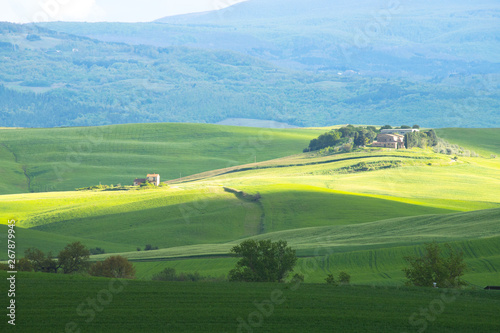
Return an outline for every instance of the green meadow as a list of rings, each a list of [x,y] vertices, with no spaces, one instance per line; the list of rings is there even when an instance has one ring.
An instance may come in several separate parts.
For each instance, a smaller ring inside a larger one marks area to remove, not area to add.
[[[34,273],[18,273],[16,284],[16,331],[23,332],[242,332],[325,332],[334,328],[335,332],[415,332],[422,330],[429,332],[495,332],[500,324],[498,296],[496,291],[472,290],[455,290],[401,287],[347,286],[333,287],[325,284],[213,283],[186,283],[143,281],[128,281],[109,279]],[[0,277],[5,281],[6,273],[0,273]]]
[[[0,188],[2,194],[12,193],[56,191],[60,190],[69,191],[79,188],[99,184],[113,184],[132,185],[134,178],[143,177],[149,173],[159,173],[164,181],[205,171],[287,156],[302,150],[312,138],[317,137],[324,130],[265,129],[197,124],[133,124],[125,125],[39,129],[0,129],[0,161],[2,165]]]
[[[0,231],[10,218],[18,221],[18,254],[33,246],[56,255],[67,243],[79,240],[90,248],[102,247],[107,254],[92,256],[91,260],[101,260],[112,254],[124,255],[136,265],[138,279],[149,280],[152,275],[167,267],[174,267],[180,272],[194,272],[215,277],[225,276],[234,265],[236,259],[229,256],[230,248],[247,238],[287,240],[300,257],[298,267],[309,267],[305,283],[321,283],[328,273],[349,272],[355,284],[402,286],[403,281],[404,256],[422,251],[423,244],[430,242],[447,242],[464,251],[470,268],[465,277],[468,282],[478,286],[497,283],[500,250],[498,246],[500,209],[500,159],[493,157],[500,141],[499,130],[466,129],[462,134],[459,129],[439,129],[438,134],[451,142],[480,153],[480,157],[457,157],[435,153],[429,149],[415,149],[400,151],[367,148],[349,153],[324,156],[317,153],[301,153],[308,141],[327,129],[262,129],[193,124],[149,124],[111,126],[94,128],[22,129],[0,130],[0,155],[4,177],[0,186],[5,192],[0,197]],[[75,187],[128,182],[149,172],[158,172],[169,186],[156,189],[117,191],[71,191]],[[77,152],[68,148],[87,141],[86,151]],[[143,251],[146,244],[157,246],[159,250]],[[38,189],[66,190],[37,193]],[[250,196],[236,195],[233,190],[242,191]],[[0,239],[0,246],[5,246],[5,239]],[[258,200],[247,199],[258,194]],[[0,260],[6,260],[3,251]]]

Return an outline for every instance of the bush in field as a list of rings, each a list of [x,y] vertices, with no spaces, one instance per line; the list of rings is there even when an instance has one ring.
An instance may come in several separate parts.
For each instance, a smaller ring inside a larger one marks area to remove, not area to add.
[[[407,285],[421,286],[426,287],[432,287],[435,282],[438,287],[458,287],[466,284],[460,278],[464,273],[466,269],[466,265],[463,260],[463,252],[456,252],[452,250],[451,246],[445,243],[445,247],[448,253],[447,256],[443,255],[440,247],[435,243],[426,245],[424,254],[420,256],[408,256],[404,258],[410,266],[403,269],[407,279]]]
[[[101,262],[97,262],[91,265],[89,270],[89,274],[93,276],[107,277],[112,278],[124,278],[133,279],[135,276],[135,269],[131,263],[125,258],[117,255],[118,256],[112,256]]]
[[[157,250],[158,248],[158,246],[153,246],[150,244],[146,244],[145,249],[144,247],[144,251],[146,251]]]
[[[223,281],[225,277],[216,278],[208,276],[201,276],[198,272],[190,273],[181,273],[177,274],[175,268],[165,268],[164,270],[152,276],[152,280],[161,281],[178,281],[183,282],[188,281],[192,282],[203,281]]]
[[[165,268],[164,270],[160,272],[155,274],[152,276],[152,280],[165,281],[177,281],[177,277],[176,272],[174,268]]]
[[[325,279],[326,283],[329,284],[333,285],[335,286],[339,284],[336,281],[334,276],[332,275],[334,274],[328,274],[326,278]]]
[[[293,269],[297,260],[297,258],[294,250],[287,246],[287,242],[282,240],[275,242],[271,242],[271,240],[262,240],[258,241],[252,240],[248,240],[232,248],[231,252],[242,258],[237,262],[236,267],[229,272],[229,281],[259,282],[282,282]]]
[[[339,282],[342,284],[349,284],[351,276],[347,273],[342,271],[342,272],[339,273]]]
[[[99,247],[95,247],[97,248],[93,248],[89,249],[91,255],[104,254],[105,252],[105,250]]]

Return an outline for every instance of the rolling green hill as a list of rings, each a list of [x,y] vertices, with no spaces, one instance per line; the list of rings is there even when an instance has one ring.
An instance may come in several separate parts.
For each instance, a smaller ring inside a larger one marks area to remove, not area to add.
[[[149,244],[163,248],[173,248],[178,246],[222,243],[270,232],[308,227],[357,224],[383,218],[432,214],[445,214],[453,211],[444,209],[357,195],[312,187],[269,186],[256,188],[262,195],[261,201],[255,203],[240,199],[218,187],[207,187],[192,189],[169,189],[123,192],[58,192],[43,194],[5,195],[0,197],[0,220],[17,219],[19,227],[42,231],[44,239],[48,233],[90,240],[93,245],[96,241],[117,244],[134,249]],[[52,249],[55,244],[48,244],[41,249]],[[25,246],[19,244],[19,250],[24,252]]]
[[[500,201],[500,160],[489,156],[498,144],[498,130],[466,130],[464,136],[454,129],[439,130],[452,142],[456,136],[462,146],[480,151],[482,157],[459,157],[456,161],[452,156],[421,149],[398,151],[367,148],[349,153],[324,156],[318,153],[296,153],[325,129],[264,129],[188,124],[152,124],[148,125],[125,125],[96,128],[30,129],[0,130],[7,175],[25,169],[31,184],[43,186],[54,180],[46,168],[67,168],[60,186],[80,185],[92,178],[107,176],[119,183],[118,175],[129,173],[130,179],[154,171],[162,173],[183,166],[193,175],[169,180],[169,187],[144,190],[114,191],[81,191],[5,194],[0,196],[0,221],[18,220],[19,237],[18,248],[19,254],[32,245],[57,254],[67,243],[79,240],[89,247],[102,247],[107,254],[95,256],[91,260],[99,260],[113,253],[120,253],[136,263],[139,277],[147,279],[165,267],[174,267],[181,271],[197,271],[215,276],[225,275],[234,264],[234,258],[228,258],[230,248],[246,238],[285,240],[299,252],[301,265],[312,260],[316,268],[309,273],[306,282],[321,282],[326,274],[342,268],[353,273],[354,282],[365,284],[402,284],[402,256],[419,251],[426,242],[450,242],[456,247],[464,250],[472,271],[468,272],[467,280],[475,284],[493,283],[498,277],[496,270],[500,253],[495,244],[500,236],[498,225]],[[68,147],[80,147],[82,141],[89,143],[86,153],[72,154]],[[135,251],[147,244],[158,246],[158,251]],[[67,164],[67,155],[71,159],[79,157],[78,163]],[[223,163],[233,164],[248,163],[228,168]],[[253,163],[257,154],[259,162]]]
[[[449,141],[459,145],[468,147],[484,154],[485,157],[490,157],[489,154],[500,154],[500,129],[485,129],[463,128],[445,128],[445,129],[436,129],[438,136],[439,136]]]
[[[0,130],[0,161],[2,162],[0,186],[0,193],[42,192],[47,191],[69,190],[99,184],[113,184],[132,185],[134,178],[143,178],[149,173],[159,173],[164,181],[204,171],[291,155],[301,150],[313,138],[320,134],[323,130],[262,129],[196,124],[135,124],[114,126],[47,129],[22,129]]]

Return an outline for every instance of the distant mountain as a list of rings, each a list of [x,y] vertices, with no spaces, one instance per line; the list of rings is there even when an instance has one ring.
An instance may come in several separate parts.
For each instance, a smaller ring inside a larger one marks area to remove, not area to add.
[[[321,126],[339,123],[418,124],[435,127],[500,127],[500,63],[500,2],[485,0],[470,2],[459,0],[404,2],[400,1],[250,0],[218,11],[169,17],[150,23],[49,23],[37,25],[0,25],[0,85],[5,86],[0,91],[0,125],[35,126],[91,125],[136,122],[219,122],[229,118],[241,118],[278,121],[298,126]],[[40,40],[27,40],[28,34],[40,36]]]

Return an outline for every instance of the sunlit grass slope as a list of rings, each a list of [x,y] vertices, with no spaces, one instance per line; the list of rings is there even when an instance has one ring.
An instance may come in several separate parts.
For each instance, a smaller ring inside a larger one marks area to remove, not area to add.
[[[254,239],[286,240],[302,256],[315,256],[318,249],[320,253],[331,252],[348,252],[389,247],[397,247],[411,245],[419,245],[433,241],[444,242],[462,241],[500,236],[500,208],[487,210],[455,213],[443,215],[427,215],[411,217],[404,217],[357,224],[303,228],[269,233],[250,237]],[[227,243],[215,244],[204,244],[167,248],[154,251],[124,253],[128,258],[138,260],[187,257],[205,255],[224,255],[229,253],[231,247],[237,244],[242,240],[236,240]],[[107,257],[105,255],[100,255],[95,258]]]
[[[318,187],[383,197],[415,204],[466,211],[499,207],[500,201],[500,159],[470,158],[461,157],[456,161],[451,159],[451,156],[433,153],[419,149],[407,151],[367,151],[324,157],[312,157],[308,154],[304,154],[262,163],[239,171],[201,179],[193,183],[202,185],[219,184],[243,188],[259,185],[293,184],[293,186],[312,185]],[[360,163],[364,163],[370,170],[359,169]]]
[[[116,252],[133,251],[137,248],[133,245],[112,243],[98,240],[94,240],[83,237],[68,236],[40,231],[31,229],[19,228],[15,228],[16,254],[17,258],[23,257],[26,249],[33,247],[40,249],[46,253],[50,252],[55,256],[68,244],[74,242],[79,241],[86,245],[89,248],[94,248],[98,247],[103,248],[108,252]],[[0,224],[0,235],[6,235],[8,231],[8,226]],[[7,249],[7,237],[0,237],[0,246]],[[0,260],[7,260],[7,251],[3,251],[0,256]]]
[[[242,199],[218,186],[189,189],[174,188],[151,190],[108,192],[61,192],[5,195],[0,197],[0,220],[17,219],[19,227],[33,229],[63,236],[69,236],[96,241],[144,248],[145,243],[165,249],[186,245],[197,245],[227,242],[274,231],[310,227],[357,224],[389,217],[413,216],[425,214],[448,214],[450,210],[335,191],[309,186],[272,185],[253,187],[252,192],[261,192],[261,198],[257,203]]]
[[[20,129],[0,130],[0,161],[4,175],[0,181],[0,193],[27,192],[28,179],[20,180],[18,172],[25,165],[31,191],[73,190],[74,188],[100,184],[114,184],[131,185],[135,177],[143,177],[148,173],[160,173],[163,181],[204,171],[291,155],[301,151],[311,139],[318,136],[324,130],[274,129],[263,129],[214,125],[170,123],[166,124],[136,124],[98,127],[60,128],[42,129]],[[17,158],[17,165],[13,165],[13,153]],[[13,177],[19,178],[13,182]]]

